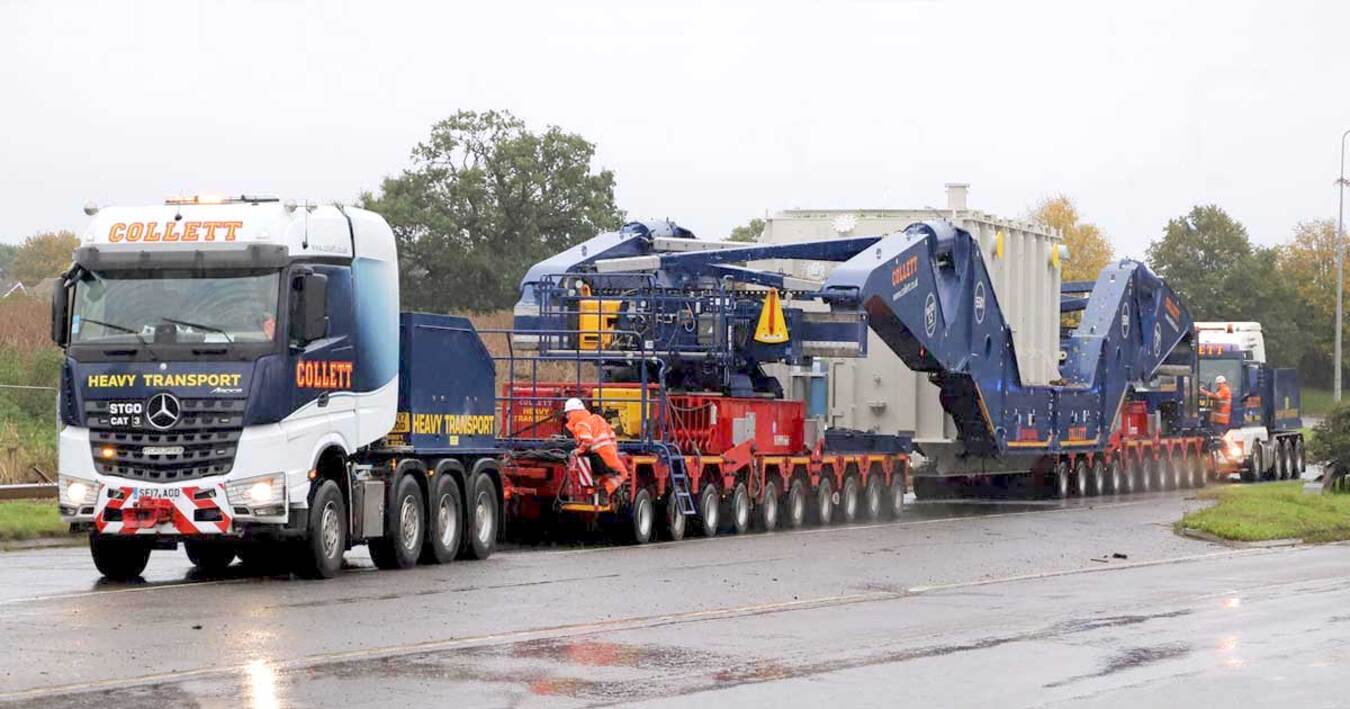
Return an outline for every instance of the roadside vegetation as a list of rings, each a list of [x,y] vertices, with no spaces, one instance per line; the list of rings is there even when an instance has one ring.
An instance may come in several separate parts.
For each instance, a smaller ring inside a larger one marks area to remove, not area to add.
[[[55,387],[58,383],[61,354],[50,342],[48,332],[49,306],[44,299],[22,296],[11,296],[0,301],[0,386],[0,422],[0,483],[35,482],[42,480],[31,471],[34,466],[51,476],[55,476],[56,456]],[[29,389],[11,387],[42,387]]]
[[[1178,524],[1178,528],[1195,530],[1233,541],[1266,541],[1280,539],[1299,539],[1312,544],[1350,539],[1350,495],[1307,494],[1301,481],[1286,482],[1214,488],[1199,492],[1198,498],[1218,500],[1214,506],[1187,514]]]
[[[42,500],[21,500],[0,502],[0,543],[45,538],[69,536],[68,526],[62,523],[58,516],[56,500],[51,499]]]

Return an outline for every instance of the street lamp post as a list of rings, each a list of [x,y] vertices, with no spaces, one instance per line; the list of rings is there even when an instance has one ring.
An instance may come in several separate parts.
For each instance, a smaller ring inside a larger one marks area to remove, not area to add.
[[[1343,212],[1344,204],[1346,139],[1350,134],[1350,130],[1346,130],[1342,136],[1340,171],[1338,182],[1338,218],[1336,234],[1336,263],[1337,277],[1334,358],[1334,374],[1333,397],[1335,402],[1340,403],[1342,395],[1342,344],[1344,273],[1343,265],[1344,251]]]

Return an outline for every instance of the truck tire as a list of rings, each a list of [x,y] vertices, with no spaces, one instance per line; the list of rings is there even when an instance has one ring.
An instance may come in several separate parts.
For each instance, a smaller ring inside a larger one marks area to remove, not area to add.
[[[1264,475],[1264,457],[1261,444],[1257,441],[1253,446],[1251,454],[1248,460],[1248,464],[1242,471],[1241,478],[1243,482],[1251,483],[1256,482],[1262,479]]]
[[[815,503],[815,514],[816,522],[821,526],[829,526],[834,519],[835,506],[833,486],[829,478],[822,476],[818,486]]]
[[[407,569],[415,566],[422,551],[426,527],[425,506],[421,489],[410,473],[401,476],[396,484],[394,496],[386,518],[386,527],[383,537],[369,541],[370,553],[376,567],[384,570]]]
[[[1094,456],[1091,465],[1089,466],[1087,491],[1089,496],[1100,496],[1106,492],[1107,485],[1105,464],[1101,458]]]
[[[1179,481],[1180,477],[1178,467],[1178,462],[1173,454],[1170,450],[1163,453],[1161,466],[1162,476],[1162,483],[1159,489],[1166,490],[1175,490],[1180,488]]]
[[[1293,467],[1290,461],[1290,440],[1286,438],[1279,441],[1279,477],[1283,480],[1293,478]]]
[[[1051,477],[1049,491],[1050,496],[1055,499],[1066,499],[1070,493],[1070,467],[1067,461],[1062,459],[1056,463]]]
[[[801,478],[794,477],[790,485],[786,501],[787,524],[789,528],[799,529],[805,526],[807,519],[807,492],[805,484]]]
[[[461,557],[478,560],[486,560],[494,552],[499,529],[500,513],[495,485],[490,477],[482,473],[471,476],[467,501],[467,513],[465,517],[465,541],[461,553]]]
[[[90,534],[90,552],[96,567],[104,577],[116,581],[130,581],[139,578],[147,565],[151,550],[149,544],[139,539],[122,537],[114,535],[103,535],[95,532]]]
[[[638,490],[630,507],[630,537],[632,542],[639,545],[646,544],[652,541],[654,536],[656,512],[651,491],[645,487]]]
[[[1141,455],[1137,462],[1135,484],[1133,487],[1136,492],[1147,493],[1153,488],[1154,468],[1156,463],[1156,459],[1149,457],[1144,457]]]
[[[1294,462],[1296,478],[1302,478],[1306,471],[1306,457],[1304,447],[1304,441],[1302,435],[1299,435],[1294,438],[1293,447],[1293,454],[1292,458]]]
[[[687,517],[680,511],[678,498],[672,488],[665,496],[663,528],[664,536],[671,541],[679,541],[684,538],[687,526]]]
[[[1088,484],[1089,472],[1088,466],[1085,458],[1080,456],[1073,465],[1072,484],[1072,488],[1071,492],[1072,496],[1081,498],[1089,496]]]
[[[890,517],[895,520],[903,519],[905,506],[904,499],[906,490],[904,475],[899,472],[894,473],[886,496],[889,503],[889,507]]]
[[[1122,477],[1121,465],[1118,458],[1113,458],[1109,464],[1105,464],[1106,469],[1105,482],[1108,488],[1103,491],[1103,494],[1107,494],[1116,495],[1121,493]]]
[[[461,546],[464,524],[463,504],[458,482],[449,472],[442,472],[433,478],[427,516],[427,530],[419,561],[424,564],[445,564],[454,560]]]
[[[878,522],[882,519],[884,506],[883,493],[880,474],[875,472],[869,476],[864,495],[864,512],[868,521],[874,523]]]
[[[772,532],[778,527],[779,519],[779,502],[777,484],[774,480],[767,480],[763,489],[763,498],[756,510],[756,522],[759,529],[765,532]]]
[[[701,523],[700,530],[704,537],[714,537],[718,533],[720,512],[720,496],[716,484],[709,482],[704,485],[699,496],[699,519]]]
[[[234,547],[226,543],[194,540],[184,541],[184,549],[189,560],[197,569],[207,573],[218,573],[229,567],[234,560],[236,555]]]
[[[333,578],[340,570],[347,543],[348,527],[348,518],[345,504],[337,484],[331,480],[320,480],[311,500],[307,534],[294,548],[294,568],[297,575],[308,579]]]
[[[751,503],[747,485],[743,482],[738,482],[735,487],[728,503],[727,531],[740,535],[748,533],[751,522]]]
[[[841,492],[840,508],[840,522],[847,525],[855,523],[859,516],[861,492],[861,487],[857,475],[849,474],[845,479]]]
[[[1191,478],[1190,487],[1197,489],[1204,488],[1206,484],[1206,475],[1204,457],[1206,457],[1203,452],[1189,458],[1191,463],[1190,468],[1190,474]]]
[[[1130,494],[1136,489],[1136,485],[1139,475],[1139,458],[1126,456],[1123,460],[1118,458],[1118,464],[1121,469],[1121,474],[1119,479],[1119,483],[1116,487],[1115,494]]]

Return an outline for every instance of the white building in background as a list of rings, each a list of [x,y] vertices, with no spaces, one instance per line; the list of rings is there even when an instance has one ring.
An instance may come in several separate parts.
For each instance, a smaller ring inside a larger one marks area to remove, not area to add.
[[[1058,379],[1060,270],[1064,254],[1061,237],[1043,225],[995,216],[967,207],[968,184],[947,184],[947,209],[796,209],[781,211],[768,219],[760,243],[773,244],[883,234],[902,230],[914,222],[944,219],[971,233],[979,241],[1001,308],[1012,325],[1018,365],[1026,384],[1045,384]],[[838,427],[885,433],[913,432],[916,442],[930,447],[955,441],[955,428],[940,405],[938,388],[903,364],[875,334],[870,334],[866,359],[819,358],[813,367],[775,366],[769,369],[781,380],[788,395],[808,401],[808,414],[821,428]],[[777,262],[776,269],[807,280],[822,281],[834,264],[819,262]]]

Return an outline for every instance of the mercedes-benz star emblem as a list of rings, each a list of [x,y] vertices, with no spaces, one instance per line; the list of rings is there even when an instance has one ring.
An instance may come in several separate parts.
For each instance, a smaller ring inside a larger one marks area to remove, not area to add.
[[[147,416],[146,420],[156,429],[165,430],[170,428],[179,420],[181,409],[179,400],[170,393],[160,393],[151,396],[146,405]]]

